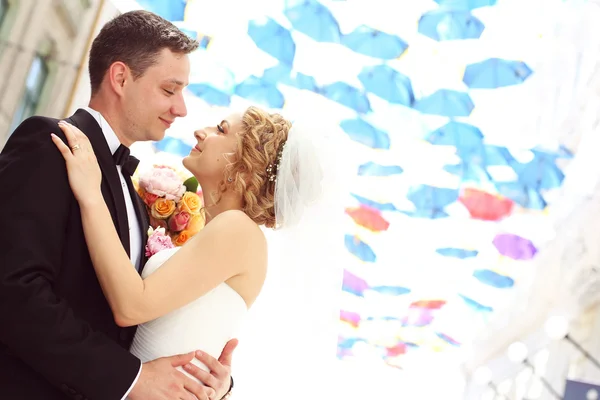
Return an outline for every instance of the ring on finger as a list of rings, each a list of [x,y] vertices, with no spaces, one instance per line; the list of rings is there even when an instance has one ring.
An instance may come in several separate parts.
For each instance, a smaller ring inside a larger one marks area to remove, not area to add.
[[[79,144],[75,144],[75,145],[71,147],[71,149],[73,152],[82,148],[81,147]]]

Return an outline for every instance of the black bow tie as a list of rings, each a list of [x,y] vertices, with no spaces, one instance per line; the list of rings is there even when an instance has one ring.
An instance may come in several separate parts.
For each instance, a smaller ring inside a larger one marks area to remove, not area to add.
[[[114,160],[116,165],[120,165],[122,167],[121,169],[124,175],[132,176],[137,168],[140,161],[135,157],[130,155],[130,151],[129,148],[121,144],[113,155]]]

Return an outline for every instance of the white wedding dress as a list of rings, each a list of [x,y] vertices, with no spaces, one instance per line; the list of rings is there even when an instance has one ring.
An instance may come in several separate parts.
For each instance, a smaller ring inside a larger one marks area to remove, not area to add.
[[[145,362],[162,357],[186,353],[197,350],[203,351],[218,359],[226,343],[239,333],[248,311],[246,304],[242,297],[226,283],[222,283],[208,293],[183,307],[156,319],[139,325],[131,347],[130,352]],[[151,257],[144,266],[141,278],[145,278],[154,272],[170,258],[180,247],[164,250]],[[192,362],[207,371],[206,367],[195,358]]]

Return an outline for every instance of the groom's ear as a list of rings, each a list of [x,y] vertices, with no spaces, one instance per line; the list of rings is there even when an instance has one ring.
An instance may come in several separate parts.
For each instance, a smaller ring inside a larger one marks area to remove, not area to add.
[[[108,79],[110,83],[111,88],[118,94],[122,94],[122,90],[124,86],[126,81],[127,75],[129,71],[128,67],[122,62],[114,62],[110,67],[108,71]]]

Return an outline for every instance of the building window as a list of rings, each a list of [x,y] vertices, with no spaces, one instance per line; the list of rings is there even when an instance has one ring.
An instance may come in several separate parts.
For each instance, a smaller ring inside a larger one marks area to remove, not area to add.
[[[9,6],[8,1],[9,0],[0,0],[0,26],[2,25],[4,21],[8,11]]]
[[[33,60],[27,76],[23,96],[15,112],[10,130],[11,133],[24,120],[29,117],[34,115],[37,109],[42,93],[45,84],[49,74],[49,69],[45,58],[40,55],[36,55]]]

